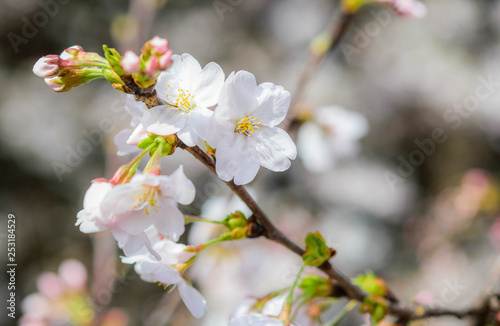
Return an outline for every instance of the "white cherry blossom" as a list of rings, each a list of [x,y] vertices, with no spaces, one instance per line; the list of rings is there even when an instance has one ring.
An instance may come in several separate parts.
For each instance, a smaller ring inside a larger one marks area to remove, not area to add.
[[[283,87],[268,83],[257,85],[255,76],[245,70],[230,74],[226,81],[220,95],[218,105],[215,110],[211,125],[211,136],[207,140],[212,147],[216,147],[216,171],[221,180],[228,181],[234,178],[234,182],[239,185],[246,184],[253,181],[261,165],[273,171],[285,171],[290,167],[292,159],[296,158],[296,147],[289,135],[283,129],[276,127],[285,118],[290,102],[290,94]]]
[[[159,253],[160,259],[158,260],[149,253],[126,257],[122,257],[122,262],[130,264],[135,264],[134,269],[144,281],[158,283],[166,287],[169,285],[177,285],[181,297],[187,307],[194,317],[199,318],[203,316],[206,309],[206,301],[201,294],[184,279],[179,272],[173,265],[186,262],[193,257],[194,253],[184,251],[187,246],[175,243],[166,239],[162,239],[154,244],[154,250]]]
[[[147,111],[142,120],[147,131],[160,135],[170,135],[176,133],[180,140],[189,146],[195,146],[200,138],[205,139],[208,121],[214,112],[208,108],[215,105],[224,82],[224,74],[220,66],[212,61],[202,69],[199,63],[188,53],[181,56],[177,55],[172,56],[173,63],[171,67],[160,74],[156,87],[159,98],[166,104],[154,107]]]
[[[141,123],[142,118],[147,109],[146,105],[142,102],[135,100],[133,95],[128,94],[126,97],[125,106],[126,112],[131,116],[130,127],[122,130],[115,135],[114,142],[118,149],[117,155],[121,156],[138,151],[140,149],[136,146],[139,142],[147,137],[147,132]]]
[[[80,230],[85,233],[92,233],[109,229],[117,241],[120,248],[124,250],[126,255],[137,253],[146,248],[157,258],[158,254],[150,246],[158,239],[160,234],[172,240],[177,241],[184,231],[184,217],[177,207],[177,203],[188,204],[193,201],[195,194],[194,184],[184,175],[182,166],[169,176],[146,174],[137,174],[127,184],[120,184],[114,187],[108,182],[98,181],[93,183],[87,191],[84,200],[84,209],[78,213],[76,225],[80,225]]]
[[[191,181],[184,175],[182,165],[176,171],[169,176],[149,174],[136,174],[128,183],[116,185],[106,196],[101,205],[102,210],[107,219],[106,224],[118,231],[133,236],[140,235],[151,226],[155,227],[159,233],[176,242],[184,231],[184,217],[177,207],[177,203],[188,205],[194,200],[195,188]]]
[[[306,122],[299,128],[297,136],[297,145],[299,148],[299,155],[304,165],[309,171],[318,173],[325,172],[332,168],[339,159],[353,156],[357,154],[360,148],[359,139],[366,135],[368,131],[368,123],[366,119],[362,114],[344,109],[336,106],[329,106],[327,107],[322,107],[315,111],[312,119]]]

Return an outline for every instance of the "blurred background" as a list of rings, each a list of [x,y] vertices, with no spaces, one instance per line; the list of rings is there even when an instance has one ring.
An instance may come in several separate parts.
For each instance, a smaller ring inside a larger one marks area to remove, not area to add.
[[[330,246],[339,252],[332,262],[351,277],[370,269],[385,279],[401,301],[460,308],[473,304],[498,281],[500,240],[499,189],[500,127],[500,0],[427,0],[427,15],[420,19],[398,17],[381,5],[364,7],[356,16],[340,46],[319,65],[295,108],[301,116],[312,118],[298,129],[299,156],[285,174],[262,171],[250,187],[259,203],[282,231],[301,244],[306,233],[320,230]],[[16,283],[17,319],[13,322],[1,308],[0,325],[15,325],[21,315],[21,300],[51,283],[38,277],[46,272],[56,272],[63,261],[73,258],[83,263],[88,274],[71,298],[81,303],[57,310],[63,315],[71,312],[76,325],[90,325],[94,315],[107,320],[99,325],[225,325],[236,301],[251,296],[261,296],[292,283],[300,265],[300,258],[264,239],[244,240],[237,244],[215,246],[202,255],[189,272],[193,282],[207,298],[209,310],[202,320],[193,319],[175,292],[167,294],[154,284],[142,282],[128,265],[121,264],[115,242],[108,234],[84,235],[73,225],[91,179],[109,176],[129,158],[117,157],[113,136],[131,121],[123,109],[124,97],[102,79],[62,94],[55,93],[31,72],[34,62],[43,55],[58,54],[71,45],[80,44],[86,51],[102,53],[102,45],[139,52],[142,43],[156,35],[167,38],[175,54],[190,53],[203,65],[215,60],[228,75],[232,71],[247,70],[256,75],[257,81],[280,84],[293,93],[308,62],[310,42],[340,19],[340,2],[328,0],[230,0],[210,1],[178,0],[51,0],[0,0],[0,226],[0,263],[5,267],[7,256],[7,217],[10,212],[16,216]],[[164,161],[166,174],[172,171],[181,163],[197,187],[196,202],[182,210],[194,215],[219,217],[241,207],[220,181],[208,174],[202,166],[180,150]],[[192,227],[183,240],[195,242],[212,231],[201,226]],[[468,325],[467,321],[444,318],[419,323],[423,325]],[[354,312],[341,325],[362,325],[363,317]],[[0,296],[7,298],[8,274],[1,273]],[[43,309],[32,302],[25,309]],[[318,113],[330,108],[326,117]],[[74,261],[72,267],[84,274]],[[87,297],[95,304],[89,309]]]

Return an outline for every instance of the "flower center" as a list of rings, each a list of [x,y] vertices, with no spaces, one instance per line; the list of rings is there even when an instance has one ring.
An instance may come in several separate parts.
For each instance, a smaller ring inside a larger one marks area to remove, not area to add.
[[[181,88],[179,88],[171,94],[166,95],[167,101],[169,104],[186,113],[197,106],[194,100],[194,96],[190,92],[189,90],[185,90]],[[170,88],[170,83],[166,86]]]
[[[150,209],[154,209],[154,213],[158,212],[157,195],[159,195],[160,191],[158,187],[155,187],[144,185],[142,191],[134,198],[135,204],[133,207],[135,209],[139,208],[144,207],[145,213],[147,215],[149,215]]]
[[[258,121],[258,118],[256,118],[252,116],[248,117],[244,117],[243,119],[236,121],[236,125],[234,130],[235,134],[239,132],[244,134],[247,136],[251,137],[251,134],[257,129],[261,129],[258,125],[263,123],[263,121]]]

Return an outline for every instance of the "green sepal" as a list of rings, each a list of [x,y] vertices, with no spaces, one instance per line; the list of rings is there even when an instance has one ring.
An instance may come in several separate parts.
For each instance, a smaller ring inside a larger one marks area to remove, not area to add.
[[[233,230],[240,227],[246,227],[247,223],[247,220],[245,216],[242,212],[238,211],[235,212],[227,216],[223,223],[228,229]]]
[[[305,239],[306,247],[306,251],[302,257],[305,264],[311,266],[317,267],[321,265],[326,261],[332,256],[332,250],[327,246],[325,240],[318,231],[314,233],[308,233]]]
[[[125,92],[125,84],[114,70],[110,69],[104,69],[102,70],[104,78],[110,82],[114,88],[120,91]]]
[[[365,274],[359,275],[352,279],[352,283],[360,287],[364,291],[372,295],[379,296],[385,296],[387,293],[387,286],[384,280],[374,275],[372,271],[369,271]]]
[[[303,294],[306,298],[324,297],[328,297],[332,290],[332,283],[326,279],[317,275],[311,274],[307,274],[309,275],[304,276],[300,282],[298,287],[304,291]]]
[[[107,45],[103,45],[103,49],[106,60],[108,61],[111,67],[118,75],[118,76],[122,76],[125,75],[120,62],[122,58],[122,57],[117,50],[113,48],[109,48]]]
[[[140,141],[137,146],[141,149],[145,149],[147,148],[157,140],[155,139],[159,136],[154,135]]]

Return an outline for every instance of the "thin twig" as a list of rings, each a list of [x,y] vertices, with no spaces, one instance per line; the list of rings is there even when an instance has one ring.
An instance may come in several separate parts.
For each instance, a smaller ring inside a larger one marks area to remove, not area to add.
[[[299,78],[291,100],[290,110],[288,114],[289,117],[282,125],[285,130],[293,124],[297,107],[302,98],[311,78],[319,65],[323,60],[327,54],[335,50],[340,44],[354,18],[354,14],[343,13],[339,22],[335,18],[332,22],[328,32],[327,33],[327,37],[329,44],[327,48],[323,51],[318,52],[313,49],[309,49],[309,58],[307,63]]]

